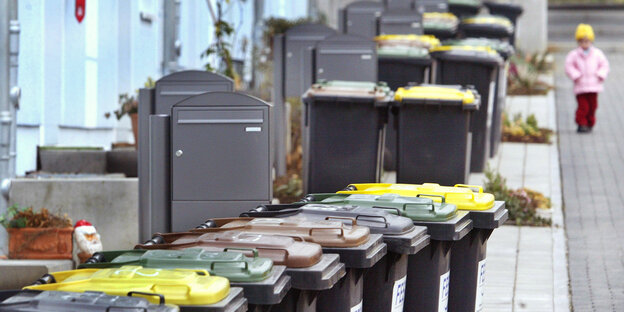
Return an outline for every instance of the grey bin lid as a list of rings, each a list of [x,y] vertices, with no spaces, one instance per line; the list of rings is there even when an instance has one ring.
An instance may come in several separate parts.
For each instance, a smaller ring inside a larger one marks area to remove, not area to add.
[[[290,28],[285,32],[285,36],[290,39],[297,39],[298,36],[303,36],[299,39],[312,40],[320,40],[328,36],[336,34],[335,30],[327,26],[322,24],[312,23],[302,24],[294,26]]]
[[[123,311],[168,312],[176,312],[180,309],[174,305],[156,305],[149,303],[146,299],[139,297],[115,296],[107,295],[101,292],[86,292],[82,293],[78,292],[18,290],[19,291],[6,291],[0,292],[0,301],[4,297],[11,296],[0,304],[0,311],[25,312],[45,311],[49,312],[82,311],[88,312]]]

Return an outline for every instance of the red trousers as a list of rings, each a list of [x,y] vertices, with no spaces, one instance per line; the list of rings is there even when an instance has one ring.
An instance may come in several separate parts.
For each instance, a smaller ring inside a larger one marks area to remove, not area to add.
[[[576,112],[576,116],[575,121],[580,126],[586,126],[593,127],[595,123],[595,113],[598,105],[597,100],[597,93],[583,93],[581,94],[577,94],[576,97],[578,105]]]

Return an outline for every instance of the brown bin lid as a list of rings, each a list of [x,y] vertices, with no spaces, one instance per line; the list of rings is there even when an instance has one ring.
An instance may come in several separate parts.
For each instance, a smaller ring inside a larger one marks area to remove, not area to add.
[[[358,246],[367,242],[369,237],[370,231],[368,227],[358,226],[355,218],[346,218],[351,221],[351,225],[345,224],[341,221],[330,219],[346,219],[341,217],[328,217],[323,221],[311,221],[307,219],[294,216],[295,217],[277,218],[241,218],[211,219],[217,224],[218,228],[194,229],[191,231],[206,232],[215,232],[227,230],[239,230],[249,233],[268,234],[273,235],[288,236],[297,240],[316,243],[324,247],[353,247]]]
[[[290,237],[260,234],[249,233],[237,231],[222,231],[209,233],[193,232],[187,232],[156,234],[164,238],[165,244],[142,245],[138,245],[134,248],[147,249],[181,249],[197,247],[210,251],[223,251],[225,250],[241,252],[248,256],[252,256],[252,249],[257,249],[259,257],[263,257],[271,259],[277,265],[284,265],[290,268],[297,268],[308,267],[316,264],[320,261],[322,254],[322,249],[318,244],[306,242],[299,242]]]

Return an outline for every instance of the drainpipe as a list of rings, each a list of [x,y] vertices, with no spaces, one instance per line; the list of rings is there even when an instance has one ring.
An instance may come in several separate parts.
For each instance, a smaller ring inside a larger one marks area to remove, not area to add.
[[[10,54],[10,71],[9,75],[10,97],[10,108],[12,120],[11,129],[11,135],[9,169],[9,177],[15,177],[16,171],[16,156],[17,116],[17,112],[19,109],[21,93],[21,89],[18,85],[18,61],[19,51],[20,25],[18,17],[18,0],[9,0],[10,4],[9,44]]]
[[[179,39],[180,15],[180,0],[166,0],[164,3],[164,17],[163,22],[164,26],[163,37],[163,61],[162,72],[163,76],[179,70],[179,64],[178,60],[181,52],[181,43]]]
[[[9,76],[10,68],[9,63],[10,55],[9,40],[10,1],[0,1],[0,181],[4,180],[11,177],[9,168],[12,119],[11,111],[11,106],[9,94],[10,86]],[[0,212],[3,212],[6,207],[6,203],[0,200]]]

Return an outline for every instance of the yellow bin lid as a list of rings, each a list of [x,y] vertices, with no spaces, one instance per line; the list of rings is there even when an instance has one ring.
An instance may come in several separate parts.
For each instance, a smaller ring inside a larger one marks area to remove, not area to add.
[[[435,36],[429,35],[400,34],[390,34],[386,35],[380,35],[375,37],[374,40],[380,44],[386,42],[418,42],[426,44],[432,47],[440,45],[440,41]]]
[[[468,89],[464,90],[452,87],[439,86],[433,85],[426,86],[415,86],[406,88],[400,87],[395,93],[395,100],[400,101],[404,99],[425,99],[434,100],[457,101],[462,102],[462,104],[473,104],[475,101],[475,97],[472,91]]]
[[[469,51],[484,52],[489,54],[498,55],[498,53],[494,50],[488,46],[479,46],[459,45],[440,45],[442,46],[437,46],[430,49],[430,52],[456,51]]]
[[[513,25],[510,20],[505,17],[495,16],[476,16],[474,17],[466,18],[462,20],[462,23],[467,24],[495,24],[500,25],[506,27],[513,27]]]
[[[166,303],[181,305],[208,305],[216,303],[226,298],[229,293],[230,287],[229,280],[223,277],[212,276],[205,270],[174,269],[176,270],[145,268],[139,266],[123,266],[119,268],[103,269],[83,269],[51,273],[57,282],[47,284],[28,286],[24,289],[63,291],[75,292],[100,291],[110,295],[127,296],[129,292],[138,292],[163,295]],[[159,303],[159,297],[137,294],[153,303]]]
[[[458,184],[452,187],[442,186],[434,183],[412,184],[367,183],[369,184],[352,184],[348,187],[356,189],[341,191],[337,193],[350,194],[373,194],[380,195],[390,193],[406,196],[415,197],[420,194],[439,195],[444,196],[447,203],[455,204],[459,210],[474,210],[478,211],[487,210],[493,207],[495,199],[493,195],[489,193],[484,193],[482,186],[477,186]],[[431,197],[435,202],[441,202],[440,198]]]
[[[458,20],[458,19],[453,13],[445,12],[424,12],[423,15],[423,19],[441,19],[454,20]]]

